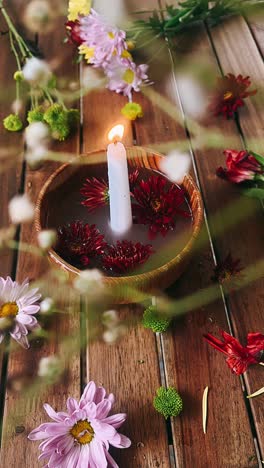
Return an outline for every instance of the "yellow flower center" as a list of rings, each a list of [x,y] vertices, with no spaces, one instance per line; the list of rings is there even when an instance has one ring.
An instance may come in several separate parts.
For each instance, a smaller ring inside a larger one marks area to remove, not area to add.
[[[4,303],[0,308],[0,318],[13,317],[15,317],[18,313],[19,309],[16,303],[17,302],[6,302],[8,303]]]
[[[161,204],[159,200],[153,200],[151,203],[151,205],[155,212],[157,212],[160,208]]]
[[[93,59],[94,53],[94,48],[86,46],[87,45],[80,45],[79,48],[79,52],[84,55],[86,60],[89,62],[92,57]]]
[[[132,41],[127,41],[127,44],[128,50],[133,50],[135,47],[135,43]]]
[[[109,32],[108,35],[110,39],[114,39],[115,36],[113,32]]]
[[[131,84],[133,83],[135,75],[133,71],[131,69],[127,69],[124,74],[123,77],[123,79],[126,83]]]
[[[121,55],[122,58],[132,59],[132,55],[126,50],[124,50]]]
[[[80,420],[71,428],[70,433],[79,444],[84,445],[90,443],[94,437],[94,431],[90,423],[86,420]]]
[[[224,96],[224,100],[227,100],[233,97],[233,93],[230,91],[229,91],[225,93]]]

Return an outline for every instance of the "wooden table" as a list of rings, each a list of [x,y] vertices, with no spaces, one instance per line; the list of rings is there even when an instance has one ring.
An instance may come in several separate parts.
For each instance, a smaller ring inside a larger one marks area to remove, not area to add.
[[[1,384],[0,415],[3,419],[1,467],[39,467],[37,444],[27,441],[27,434],[40,423],[48,420],[41,405],[46,401],[58,410],[64,410],[66,398],[70,395],[78,398],[86,382],[92,379],[116,394],[115,411],[127,412],[128,418],[123,430],[133,441],[131,448],[113,454],[122,468],[144,468],[160,467],[197,468],[247,468],[260,466],[264,455],[264,395],[249,401],[245,396],[264,386],[263,367],[253,366],[240,378],[231,374],[222,355],[209,347],[203,339],[203,333],[217,334],[219,327],[228,331],[230,327],[236,337],[244,341],[249,331],[263,331],[263,281],[259,279],[243,289],[225,296],[220,291],[218,300],[192,311],[174,323],[170,330],[159,337],[138,324],[117,344],[109,346],[100,341],[88,342],[86,352],[73,353],[67,377],[41,394],[19,393],[37,373],[39,358],[58,352],[61,335],[82,332],[83,337],[87,336],[86,322],[80,319],[80,309],[85,314],[85,304],[72,306],[71,314],[56,320],[53,326],[54,336],[51,342],[38,342],[28,351],[21,349],[8,355],[0,348]],[[163,62],[159,76],[151,90],[157,93],[157,103],[142,94],[135,97],[143,105],[145,117],[131,124],[125,136],[125,143],[152,147],[155,143],[165,151],[167,142],[179,139],[186,140],[193,155],[194,166],[193,173],[201,189],[204,200],[207,224],[207,241],[196,254],[189,268],[169,292],[175,297],[182,298],[210,285],[215,261],[223,260],[229,251],[246,267],[261,259],[263,252],[262,208],[258,202],[243,198],[245,209],[250,208],[250,214],[220,235],[216,235],[222,225],[225,209],[241,197],[236,187],[215,177],[215,168],[224,163],[225,137],[233,137],[233,148],[242,149],[247,143],[264,154],[263,126],[264,108],[259,103],[261,91],[253,98],[247,100],[246,107],[240,113],[240,127],[233,121],[208,119],[207,127],[217,127],[222,136],[223,146],[218,148],[197,148],[186,128],[177,88],[178,73],[190,64],[203,62],[215,77],[229,72],[251,76],[253,82],[260,84],[264,77],[264,30],[261,16],[257,14],[253,17],[231,19],[208,31],[203,25],[193,32],[191,45],[181,37],[175,49],[169,50],[166,44],[156,54]],[[85,152],[106,146],[106,130],[120,118],[120,109],[125,102],[125,98],[105,90],[99,90],[84,96],[81,107],[82,119],[78,132],[67,142],[55,145],[56,150],[70,152]],[[1,209],[1,227],[8,224],[7,202],[19,190],[24,190],[35,200],[44,182],[55,167],[55,163],[46,163],[40,170],[32,171],[23,163],[19,162],[0,177]],[[74,80],[79,80],[79,66],[72,63],[72,47],[60,45],[65,35],[62,17],[55,31],[47,36],[38,36],[39,46],[48,60],[54,60],[59,76],[72,75]],[[38,278],[43,270],[40,260],[22,250],[17,254],[11,250],[0,253],[0,276],[10,275],[21,282],[27,275],[31,281]],[[162,384],[175,386],[183,397],[184,409],[182,415],[167,422],[153,409],[152,402],[156,388]],[[5,116],[12,97],[11,75],[16,68],[9,52],[7,36],[1,36],[1,88],[9,91],[0,110],[1,119]],[[22,134],[8,134],[0,126],[1,147],[17,147],[18,154],[23,146]],[[209,386],[207,435],[203,435],[201,405],[203,389]],[[35,232],[31,225],[23,225],[16,235],[20,242],[35,243]],[[140,306],[132,305],[119,307],[121,317],[126,320],[143,312]],[[167,108],[162,110],[162,98],[179,109],[182,121],[175,121]],[[11,0],[8,4],[18,22],[23,0]],[[129,12],[143,7],[141,1],[125,2]],[[144,8],[158,7],[158,0],[149,0]],[[167,75],[173,83],[169,88],[164,85]],[[70,303],[64,300],[65,311]]]

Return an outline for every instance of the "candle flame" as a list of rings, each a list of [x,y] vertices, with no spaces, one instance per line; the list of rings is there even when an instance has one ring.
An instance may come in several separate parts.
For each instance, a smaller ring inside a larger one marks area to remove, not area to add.
[[[118,141],[122,140],[122,138],[124,134],[124,126],[120,124],[113,127],[108,134],[108,137],[109,141]]]

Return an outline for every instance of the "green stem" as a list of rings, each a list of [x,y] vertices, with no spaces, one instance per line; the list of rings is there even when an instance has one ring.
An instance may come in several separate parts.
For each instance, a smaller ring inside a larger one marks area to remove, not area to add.
[[[1,0],[0,3],[0,8],[3,16],[10,30],[14,36],[16,40],[22,56],[25,60],[28,56],[32,57],[32,54],[28,47],[23,39],[17,31],[14,25],[7,12],[3,6],[3,1]]]
[[[15,47],[13,38],[13,34],[11,30],[9,30],[9,36],[11,48],[15,57],[17,64],[18,70],[21,71],[21,65],[20,61],[19,56]]]

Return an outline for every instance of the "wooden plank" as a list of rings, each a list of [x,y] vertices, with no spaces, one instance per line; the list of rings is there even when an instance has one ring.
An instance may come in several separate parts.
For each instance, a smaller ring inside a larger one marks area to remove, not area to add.
[[[174,385],[183,396],[185,410],[179,418],[174,418],[172,422],[174,446],[177,465],[181,468],[189,466],[201,467],[210,466],[220,467],[225,466],[256,466],[256,456],[247,413],[239,380],[233,377],[227,369],[223,357],[211,351],[203,341],[203,334],[209,332],[217,334],[218,327],[228,329],[223,301],[219,301],[194,311],[182,319],[176,321],[170,332],[164,334],[162,340],[166,378],[167,385]],[[183,141],[185,137],[183,126],[171,119],[162,111],[144,99],[139,99],[148,118],[140,120],[135,123],[138,144],[147,145],[164,142],[164,148],[167,141]],[[214,265],[208,239],[202,250],[198,252],[192,262],[190,267],[170,291],[174,297],[179,298],[186,296],[209,285],[211,281]],[[210,389],[209,402],[209,409],[208,432],[205,437],[202,430],[202,422],[201,403],[203,390],[208,385]],[[209,53],[209,45],[203,35],[192,59]],[[172,94],[166,94],[168,88],[174,88],[166,86],[163,90],[163,95],[169,99],[169,103],[177,102],[177,97]],[[207,189],[207,182],[204,178],[202,185],[204,193]],[[236,401],[235,407],[228,404],[229,401]],[[223,132],[228,131],[228,127],[224,127]],[[166,83],[169,77],[165,77]]]
[[[263,89],[259,87],[264,75],[264,67],[261,57],[247,25],[242,18],[236,18],[211,31],[213,42],[224,73],[231,72],[236,74],[240,73],[252,76],[252,81],[258,84],[258,94],[247,101],[246,108],[239,113],[241,126],[246,142],[250,141],[250,147],[260,152],[264,151],[262,126],[263,128],[263,109],[260,103],[263,95]],[[215,167],[224,163],[219,153],[215,159],[211,152],[203,152],[196,157],[200,162],[200,173],[203,181],[207,180],[207,204],[209,213],[213,215],[219,208],[219,200],[226,204],[232,200],[240,199],[244,209],[249,208],[252,214],[244,223],[237,226],[231,231],[226,232],[224,236],[215,241],[222,260],[230,249],[235,258],[240,258],[244,267],[254,264],[263,257],[263,236],[262,209],[259,202],[240,197],[238,188],[232,185],[216,179],[210,180],[207,174],[213,174]],[[245,342],[247,333],[251,331],[259,331],[263,330],[262,308],[263,288],[264,282],[262,277],[253,284],[239,292],[231,294],[229,300],[234,330],[241,341]],[[261,447],[264,451],[264,443],[263,416],[261,410],[261,399],[251,400],[251,406]],[[261,369],[256,366],[248,371],[245,375],[248,394],[263,386]],[[206,160],[208,165],[207,170],[204,165]],[[234,148],[239,149],[240,144]]]
[[[259,7],[253,10],[253,12],[248,15],[246,19],[250,28],[257,45],[262,56],[263,59],[264,55],[264,29],[263,25],[264,19],[264,13],[263,4],[259,9]]]
[[[39,424],[48,420],[42,405],[47,402],[58,410],[64,410],[68,396],[79,397],[80,393],[80,358],[79,351],[73,351],[69,368],[61,382],[33,394],[25,392],[27,386],[37,374],[38,365],[40,358],[62,352],[61,341],[66,336],[73,336],[79,332],[79,297],[75,303],[69,301],[69,290],[65,291],[61,290],[61,300],[57,305],[65,314],[58,315],[51,323],[49,329],[53,336],[50,342],[35,341],[29,351],[20,349],[10,355],[8,369],[8,387],[6,398],[3,435],[2,466],[21,466],[22,459],[24,466],[38,467],[38,444],[29,442],[27,438],[28,433]],[[64,36],[64,21],[61,17],[53,34],[40,39],[40,48],[43,44],[47,59],[52,60],[59,49],[60,67],[58,71],[61,77],[69,73],[69,64],[73,59],[71,49],[54,47],[54,44],[61,44]],[[17,281],[21,281],[28,276],[30,280],[38,279],[46,269],[47,265],[29,254],[20,251],[18,265]],[[25,190],[35,202],[41,188],[49,175],[54,171],[55,165],[50,163],[46,163],[40,170],[33,172],[28,169],[26,175]],[[78,152],[79,138],[77,133],[69,141],[53,146],[61,151],[65,151],[74,153]],[[36,241],[34,226],[26,225],[22,227],[21,240],[34,245]],[[77,67],[73,67],[75,77],[78,81]],[[20,399],[18,390],[25,390]],[[23,389],[17,389],[17,385],[21,385]],[[62,360],[67,359],[62,354]]]

